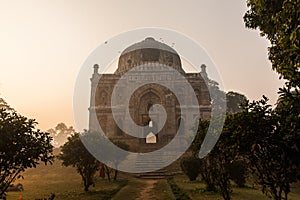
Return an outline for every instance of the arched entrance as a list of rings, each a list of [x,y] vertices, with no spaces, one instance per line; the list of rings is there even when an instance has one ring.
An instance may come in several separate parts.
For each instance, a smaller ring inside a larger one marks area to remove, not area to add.
[[[148,90],[150,91],[146,91],[139,99],[139,106],[137,110],[137,112],[138,122],[142,125],[148,125],[150,120],[149,113],[150,108],[155,104],[162,104],[161,99],[158,94],[154,91],[152,90]],[[152,117],[154,118],[154,120],[158,120],[159,116],[154,114]]]
[[[157,104],[162,105],[163,94],[160,93],[154,89],[153,88],[149,89],[148,88],[144,90],[140,93],[140,94],[136,96],[137,100],[137,108],[139,108],[135,110],[135,116],[139,124],[147,127],[144,132],[143,134],[144,138],[140,139],[139,144],[139,148],[141,152],[146,151],[152,151],[156,149],[160,145],[159,134],[161,133],[157,133],[157,123],[160,117],[158,113],[158,111],[152,110],[151,111],[151,117],[150,119],[149,112],[152,107],[153,109],[153,105]]]

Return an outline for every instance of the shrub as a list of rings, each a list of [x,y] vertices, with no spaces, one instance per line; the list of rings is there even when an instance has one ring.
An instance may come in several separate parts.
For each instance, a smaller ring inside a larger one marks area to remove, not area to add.
[[[201,163],[200,159],[199,158],[191,157],[186,157],[181,160],[181,168],[184,173],[188,176],[190,181],[195,181],[198,176],[200,171],[199,170]]]
[[[245,187],[246,179],[246,172],[245,165],[244,161],[240,160],[236,160],[231,163],[229,167],[230,179],[231,179],[236,183],[238,187]]]

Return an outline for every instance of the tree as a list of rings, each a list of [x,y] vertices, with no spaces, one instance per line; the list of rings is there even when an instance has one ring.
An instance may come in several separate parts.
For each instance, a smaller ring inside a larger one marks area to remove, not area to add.
[[[68,137],[75,133],[75,131],[73,127],[72,126],[68,127],[63,123],[58,123],[55,128],[50,129],[46,132],[49,132],[51,137],[53,137],[53,142],[52,140],[53,146],[57,148],[61,146],[66,142]]]
[[[224,105],[225,101],[227,102],[227,114],[223,129],[219,139],[213,149],[206,157],[201,160],[200,165],[200,174],[206,185],[206,190],[211,191],[217,191],[218,187],[222,195],[225,200],[229,200],[230,198],[231,187],[230,180],[231,179],[237,182],[241,185],[243,185],[245,180],[245,168],[239,168],[240,175],[242,175],[239,180],[236,176],[233,176],[237,174],[231,172],[236,162],[241,162],[243,161],[236,156],[235,145],[235,140],[232,136],[233,113],[241,112],[243,108],[239,106],[247,101],[245,96],[241,94],[234,92],[229,92],[226,94],[226,101],[225,99],[225,93],[219,90],[217,82],[210,81],[209,85],[215,96],[214,98],[213,106],[218,106],[214,109],[218,109],[222,110],[222,107],[218,107],[220,105]],[[199,122],[196,136],[190,148],[192,151],[194,157],[198,157],[198,154],[209,126],[209,121],[201,120]],[[216,119],[219,118],[215,115]],[[215,132],[213,129],[211,132]]]
[[[276,133],[280,136],[281,152],[282,150],[281,158],[283,163],[286,167],[283,169],[289,174],[283,180],[285,183],[284,194],[285,192],[285,199],[287,199],[287,195],[290,190],[290,184],[297,181],[297,177],[300,181],[300,122],[300,95],[298,90],[290,91],[288,88],[280,90],[280,102],[274,111],[275,117],[277,122],[275,128]]]
[[[94,184],[94,176],[100,166],[100,164],[88,151],[83,144],[81,140],[80,141],[79,133],[74,133],[74,134],[69,137],[68,136],[68,141],[62,146],[60,155],[57,157],[62,161],[62,165],[67,167],[71,166],[75,167],[82,178],[83,183],[84,187],[84,191],[89,191],[89,187]]]
[[[280,74],[280,78],[286,79],[286,83],[285,87],[281,88],[279,92],[280,96],[280,102],[272,115],[275,121],[272,135],[268,134],[270,138],[264,143],[264,146],[258,145],[254,146],[258,156],[270,156],[266,158],[272,158],[276,161],[282,159],[281,166],[278,162],[278,170],[274,171],[279,177],[276,178],[268,176],[264,178],[263,185],[265,188],[269,188],[274,199],[281,199],[281,193],[285,192],[285,200],[290,188],[290,183],[294,182],[296,177],[299,179],[299,155],[300,157],[299,148],[300,122],[299,118],[300,114],[300,96],[299,92],[300,84],[300,25],[300,0],[247,0],[249,9],[244,17],[246,27],[260,30],[261,35],[266,37],[271,42],[271,47],[269,47],[269,58],[272,64],[272,68]],[[278,182],[282,186],[274,188],[274,182]],[[270,181],[273,182],[270,186],[266,186]],[[266,163],[262,163],[258,166],[261,167]],[[270,171],[274,170],[272,164]],[[252,108],[256,107],[252,103]],[[281,179],[279,175],[283,177]],[[268,179],[266,184],[266,179]]]
[[[232,124],[232,116],[231,114],[227,114],[222,132],[218,141],[213,150],[210,152],[209,157],[209,163],[211,167],[212,172],[210,173],[214,174],[214,181],[216,186],[218,186],[221,192],[222,196],[224,200],[229,200],[231,199],[230,192],[231,194],[230,171],[230,167],[233,162],[236,158],[236,152],[234,148],[235,142],[235,141],[232,137],[232,130],[231,132]]]
[[[111,153],[115,159],[114,158],[113,162],[115,166],[114,175],[114,180],[117,180],[118,170],[118,165],[127,157],[128,153],[123,154],[119,154],[118,156],[117,152],[111,152]],[[122,141],[118,140],[112,140],[113,143],[120,148],[126,151],[126,153],[129,149],[129,145],[126,143]]]
[[[201,159],[200,163],[199,172],[203,181],[205,182],[207,192],[208,191],[217,191],[215,181],[215,175],[212,170],[213,162],[211,159],[212,158],[209,153],[205,158]],[[209,121],[200,119],[199,122],[196,135],[195,138],[192,143],[190,148],[192,152],[193,157],[198,158],[198,155],[205,136],[207,132],[209,125]]]
[[[8,111],[0,107],[0,197],[4,195],[7,189],[12,182],[21,177],[21,173],[25,171],[26,169],[36,167],[41,161],[45,164],[52,164],[53,160],[53,155],[52,153],[53,147],[51,144],[51,138],[48,133],[42,132],[34,127],[38,124],[34,119],[29,119],[25,117],[20,115],[13,110]]]
[[[199,158],[192,156],[190,157],[186,157],[182,159],[180,165],[181,163],[181,168],[184,173],[188,176],[190,181],[195,181],[197,178],[199,174],[200,170],[199,171],[201,162]]]
[[[109,182],[111,181],[111,175],[114,171],[114,175],[113,180],[115,181],[117,180],[118,172],[119,172],[118,167],[121,162],[126,158],[128,154],[129,146],[128,144],[120,140],[118,140],[110,139],[110,140],[112,143],[114,145],[124,150],[125,150],[125,152],[119,153],[115,151],[115,149],[108,146],[107,145],[108,149],[104,150],[103,153],[106,154],[106,158],[104,162],[110,163],[111,165],[111,167],[108,166],[104,164],[103,163],[101,167],[105,168],[104,169],[104,173],[105,173],[107,177]],[[98,143],[102,145],[104,141],[102,141]]]
[[[299,175],[299,130],[299,123],[297,122],[292,127],[285,127],[286,125],[285,121],[289,119],[289,114],[285,115],[280,111],[272,109],[271,105],[267,105],[267,98],[265,97],[261,100],[250,103],[246,103],[243,112],[235,114],[232,123],[232,131],[235,142],[235,151],[248,162],[248,165],[253,173],[256,175],[258,184],[262,185],[262,192],[276,200],[287,199],[290,191],[290,184],[296,181],[297,175]],[[298,132],[293,130],[298,126]]]
[[[230,179],[231,179],[236,183],[238,187],[245,187],[246,179],[246,164],[244,160],[245,159],[239,158],[241,159],[236,159],[231,162],[233,163],[230,163],[229,168]]]
[[[300,25],[300,0],[247,0],[247,4],[249,8],[244,17],[246,27],[254,29],[259,29],[262,36],[265,36],[270,41],[271,45],[269,48],[269,58],[272,64],[272,68],[279,73],[282,78],[288,80],[287,85],[289,87],[297,87],[299,90],[300,84],[300,28],[299,23]]]
[[[243,111],[242,110],[241,105],[245,102],[246,102],[247,99],[245,95],[236,92],[230,91],[226,93],[227,110],[227,112],[231,113],[235,113]]]
[[[2,108],[8,111],[14,111],[13,107],[12,109],[11,107],[12,106],[8,105],[6,101],[2,98],[0,98],[0,108]]]
[[[213,149],[205,158],[201,159],[200,166],[200,174],[206,185],[206,191],[217,191],[217,187],[219,188],[222,195],[225,200],[230,200],[230,193],[231,191],[229,167],[230,164],[234,158],[232,149],[231,147],[230,132],[224,128],[222,133],[217,143]],[[197,156],[206,133],[209,125],[209,121],[200,120],[198,130],[195,138],[191,146],[192,151],[194,156]],[[226,119],[224,127],[229,124],[227,118]]]
[[[230,199],[230,184],[229,179],[233,179],[230,175],[230,169],[233,163],[242,159],[246,162],[252,172],[257,178],[257,183],[261,185],[264,193],[276,200],[281,200],[284,193],[284,200],[290,191],[290,183],[295,182],[299,171],[299,130],[299,124],[297,121],[289,122],[290,127],[286,127],[286,121],[289,116],[288,112],[294,112],[289,109],[285,108],[285,116],[279,109],[273,110],[271,105],[267,103],[268,99],[264,96],[262,100],[250,102],[246,101],[241,112],[233,114],[227,114],[222,133],[216,145],[206,158],[203,159],[201,170],[204,175],[203,178],[207,185],[213,188],[217,186],[220,190],[224,199]],[[200,122],[199,131],[204,130],[207,125]],[[300,108],[299,103],[294,102],[294,108]],[[286,102],[290,103],[291,99]]]

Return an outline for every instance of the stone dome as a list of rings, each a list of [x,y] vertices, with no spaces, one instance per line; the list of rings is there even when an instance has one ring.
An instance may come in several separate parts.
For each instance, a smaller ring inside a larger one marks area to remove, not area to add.
[[[158,41],[151,37],[148,37],[143,40],[128,47],[122,52],[118,62],[118,68],[115,74],[119,74],[121,75],[125,73],[136,66],[148,63],[155,63],[162,64],[170,66],[174,68],[180,72],[184,72],[181,65],[181,60],[177,52],[171,47],[163,43]]]

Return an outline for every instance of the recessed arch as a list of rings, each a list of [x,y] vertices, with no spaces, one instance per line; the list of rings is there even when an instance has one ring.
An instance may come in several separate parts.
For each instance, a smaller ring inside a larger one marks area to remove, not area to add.
[[[145,91],[138,99],[138,104],[139,102],[138,109],[139,107],[138,112],[141,114],[148,114],[150,108],[155,104],[162,104],[161,98],[156,92],[152,90],[147,90],[149,91]]]
[[[98,104],[103,105],[107,105],[108,103],[108,96],[109,96],[107,91],[105,90],[99,90],[98,92],[97,90],[96,102],[98,102]]]

